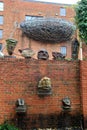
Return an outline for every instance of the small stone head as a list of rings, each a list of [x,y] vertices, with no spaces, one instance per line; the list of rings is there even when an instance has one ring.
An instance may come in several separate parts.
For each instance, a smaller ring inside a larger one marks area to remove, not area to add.
[[[25,113],[26,111],[26,106],[24,100],[24,99],[19,98],[18,100],[17,98],[16,105],[16,112],[19,113]]]
[[[20,99],[17,99],[16,104],[17,108],[19,106],[24,106],[25,104],[24,100],[19,98]]]
[[[7,46],[7,51],[9,55],[12,55],[14,50],[16,46],[18,41],[14,39],[8,39],[6,40]]]
[[[51,89],[52,91],[51,86],[51,79],[47,77],[43,77],[39,82],[38,87],[38,94],[40,95],[44,95],[42,96],[47,95],[51,94]]]
[[[35,55],[35,52],[31,49],[28,48],[24,49],[18,49],[18,51],[22,54],[20,55],[26,58],[32,58],[33,55]]]
[[[39,81],[38,88],[44,89],[48,90],[46,89],[51,89],[51,79],[47,77],[44,77]]]
[[[66,97],[62,99],[63,110],[64,109],[70,109],[71,107],[71,102],[69,97]]]
[[[47,60],[49,57],[49,55],[46,49],[42,49],[38,51],[37,57],[38,59]]]
[[[53,59],[55,60],[62,59],[60,60],[65,59],[65,57],[62,53],[58,52],[52,52]]]

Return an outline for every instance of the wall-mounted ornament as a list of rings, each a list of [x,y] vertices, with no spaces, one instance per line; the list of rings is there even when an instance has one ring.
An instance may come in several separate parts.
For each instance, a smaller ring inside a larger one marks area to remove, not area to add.
[[[49,55],[46,49],[42,49],[38,51],[37,57],[38,59],[47,60],[49,57]]]
[[[80,44],[78,40],[75,38],[72,42],[72,59],[76,60],[77,59],[78,59],[79,48]]]
[[[66,97],[62,99],[62,108],[65,110],[70,110],[71,106],[71,102],[69,97]]]
[[[21,98],[17,99],[16,104],[16,113],[25,113],[26,111],[26,107],[24,99],[19,99]]]
[[[35,56],[35,53],[32,49],[28,48],[24,49],[21,49],[17,50],[21,53],[21,57],[22,56],[25,58],[32,58],[33,56],[34,54]]]
[[[39,82],[38,87],[38,95],[40,96],[44,96],[52,94],[52,88],[51,83],[51,79],[47,77],[43,77]]]
[[[56,60],[61,60],[65,59],[65,57],[62,53],[58,52],[52,52],[53,59]]]
[[[7,51],[10,56],[12,55],[14,50],[16,46],[18,41],[14,39],[7,39],[6,41]]]

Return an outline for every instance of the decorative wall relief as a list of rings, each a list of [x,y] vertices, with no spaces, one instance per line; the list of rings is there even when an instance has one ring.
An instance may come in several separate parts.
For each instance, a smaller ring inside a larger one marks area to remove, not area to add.
[[[58,52],[52,52],[53,59],[56,60],[61,60],[65,59],[65,57],[62,53]]]
[[[26,111],[26,107],[24,99],[20,99],[20,97],[16,102],[16,112],[19,113],[25,113]]]
[[[33,56],[34,54],[35,56],[35,53],[32,49],[28,48],[24,49],[21,49],[17,50],[21,53],[21,57],[22,56],[25,58],[32,58]]]
[[[37,57],[38,59],[47,60],[49,57],[49,55],[46,49],[42,49],[38,51]]]
[[[69,97],[66,97],[62,99],[62,106],[64,110],[69,110],[71,107],[71,102]]]
[[[38,87],[38,95],[40,95],[44,96],[52,94],[52,88],[51,83],[51,79],[47,77],[43,77],[39,82]]]
[[[14,39],[7,39],[6,42],[7,47],[7,51],[9,55],[12,55],[14,50],[16,46],[18,41]]]

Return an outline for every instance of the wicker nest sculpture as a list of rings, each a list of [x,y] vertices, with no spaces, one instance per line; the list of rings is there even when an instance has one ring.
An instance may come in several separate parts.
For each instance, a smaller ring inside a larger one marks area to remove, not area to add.
[[[24,21],[20,24],[20,26],[22,30],[23,34],[25,34],[28,38],[33,39],[33,40],[47,43],[47,42],[50,43],[56,43],[65,42],[70,40],[73,33],[75,29],[75,26],[71,23],[63,19],[57,18],[35,18],[34,20],[30,20]]]

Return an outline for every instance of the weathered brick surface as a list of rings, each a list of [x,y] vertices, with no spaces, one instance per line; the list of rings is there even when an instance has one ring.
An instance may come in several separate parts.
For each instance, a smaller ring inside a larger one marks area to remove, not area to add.
[[[81,85],[81,96],[82,102],[81,100],[82,104],[81,102],[83,111],[84,119],[84,125],[86,129],[87,127],[87,61],[81,61],[80,64],[80,69],[81,73],[80,71]]]
[[[22,98],[25,100],[27,107],[27,116],[36,115],[48,115],[53,114],[61,115],[59,114],[63,112],[62,105],[62,101],[61,103],[62,98],[66,97],[67,96],[70,98],[71,102],[71,110],[68,114],[75,115],[78,113],[82,114],[81,113],[81,102],[80,95],[79,66],[79,61],[56,61],[50,60],[46,61],[40,60],[17,59],[13,58],[7,59],[8,58],[5,59],[0,59],[0,107],[0,123],[4,121],[6,119],[11,119],[16,116],[15,108],[15,104],[18,98]],[[37,86],[40,79],[45,76],[51,78],[52,84],[52,95],[42,98],[37,95]],[[84,99],[85,106],[84,110],[86,111],[86,98]],[[84,94],[86,94],[85,89],[84,91]],[[86,89],[85,87],[83,88]],[[83,97],[86,97],[86,95],[85,96]]]
[[[84,42],[82,45],[82,51],[84,61],[86,58],[87,60],[87,46]]]

